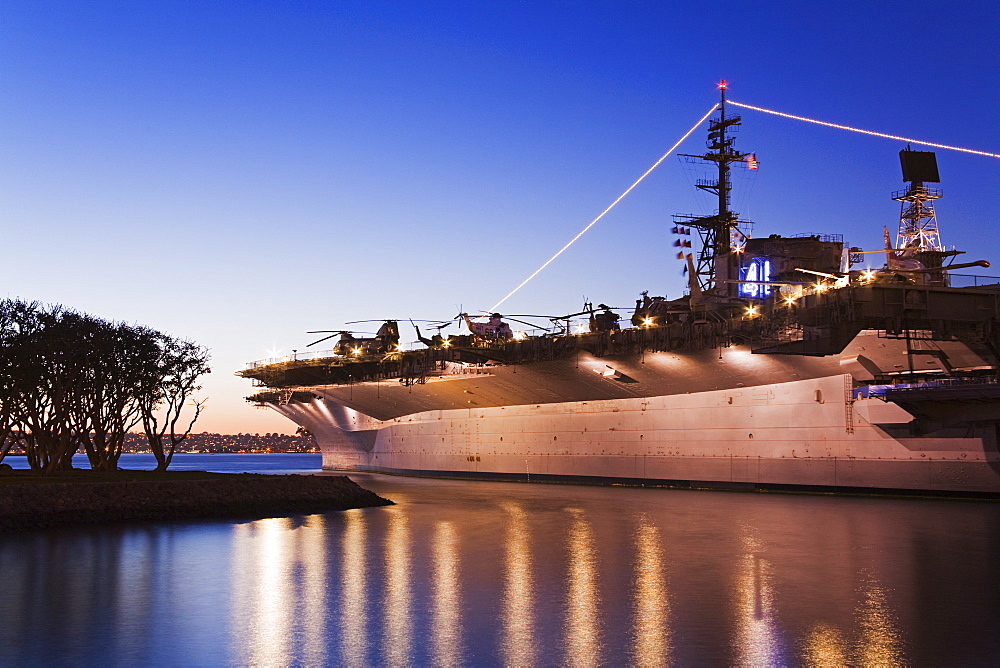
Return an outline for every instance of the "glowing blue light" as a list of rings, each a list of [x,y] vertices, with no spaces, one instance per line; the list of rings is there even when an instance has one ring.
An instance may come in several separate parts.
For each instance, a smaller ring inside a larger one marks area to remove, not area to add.
[[[740,296],[751,298],[762,298],[771,295],[771,286],[759,284],[770,280],[770,260],[765,257],[752,258],[745,266],[740,268],[740,280],[747,283],[740,283],[739,292]]]

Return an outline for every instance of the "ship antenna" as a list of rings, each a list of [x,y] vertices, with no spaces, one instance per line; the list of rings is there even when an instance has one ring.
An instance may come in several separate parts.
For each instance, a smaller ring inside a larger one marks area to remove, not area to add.
[[[729,218],[729,195],[731,190],[730,177],[730,167],[728,162],[724,160],[718,160],[719,173],[718,202],[720,223]],[[717,84],[720,92],[719,115],[719,120],[718,124],[721,141],[720,154],[732,150],[727,147],[726,128],[726,92],[728,85],[724,78]],[[721,239],[719,234],[716,239],[716,253],[728,252],[728,243],[725,248],[720,248]]]
[[[935,153],[911,150],[909,143],[900,153],[900,159],[904,180],[909,185],[905,190],[894,192],[892,198],[901,203],[900,221],[896,241],[896,248],[909,248],[924,251],[943,251],[933,201],[942,197],[942,191],[937,188],[928,188],[924,182],[938,183],[940,180]]]
[[[901,203],[900,219],[895,248],[900,250],[887,255],[887,263],[890,269],[899,268],[903,260],[916,260],[921,267],[932,271],[918,275],[919,282],[931,285],[948,285],[949,277],[943,269],[943,259],[959,254],[959,251],[945,251],[941,243],[933,200],[941,198],[943,193],[940,189],[927,187],[925,183],[940,183],[935,153],[913,150],[908,146],[899,152],[904,181],[908,184],[907,189],[893,193],[893,199]]]
[[[686,159],[715,163],[717,170],[717,179],[700,179],[696,181],[696,188],[716,194],[718,202],[717,212],[711,216],[674,215],[675,222],[681,222],[698,230],[702,241],[702,246],[695,271],[702,290],[722,297],[729,296],[735,284],[727,282],[738,277],[738,260],[731,251],[733,231],[742,223],[749,225],[748,221],[740,221],[739,216],[730,209],[732,185],[731,178],[731,163],[746,161],[751,168],[757,168],[756,159],[749,153],[741,153],[734,148],[735,138],[731,136],[732,128],[741,124],[740,115],[726,116],[726,92],[729,84],[723,80],[716,84],[720,93],[719,114],[717,118],[710,120],[708,128],[708,152],[700,155],[680,154]]]

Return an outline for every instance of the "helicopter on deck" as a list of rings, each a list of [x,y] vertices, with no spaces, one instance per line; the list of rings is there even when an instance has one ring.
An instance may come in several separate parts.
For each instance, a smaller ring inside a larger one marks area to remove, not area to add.
[[[469,330],[477,337],[490,341],[494,341],[510,339],[514,338],[514,333],[508,324],[503,321],[503,316],[499,313],[493,313],[488,316],[488,321],[484,323],[474,322],[468,314],[463,312],[459,315],[464,321]]]
[[[453,324],[454,320],[432,325],[429,329],[437,330],[428,338],[422,335],[420,328],[412,319],[410,324],[413,325],[418,340],[429,348],[436,349],[448,348],[457,345],[467,345],[470,337],[466,336],[453,336],[449,337],[442,334],[442,330]]]
[[[339,335],[340,337],[333,349],[334,355],[346,357],[360,355],[383,354],[398,351],[400,339],[398,321],[389,319],[384,321],[382,325],[373,337],[364,338],[355,336],[356,332],[345,330],[321,330],[311,331],[306,333],[327,333],[330,334],[307,345],[312,346]]]

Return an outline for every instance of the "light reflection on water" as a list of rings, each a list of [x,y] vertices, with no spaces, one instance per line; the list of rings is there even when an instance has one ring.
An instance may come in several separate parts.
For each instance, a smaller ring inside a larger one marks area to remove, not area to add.
[[[503,638],[504,664],[512,666],[526,666],[535,664],[534,645],[534,593],[532,557],[529,534],[528,515],[519,504],[508,502],[501,504],[507,514],[504,543],[504,571]]]
[[[301,614],[295,616],[296,620],[303,628],[304,640],[301,653],[295,653],[305,665],[325,665],[330,661],[326,641],[329,617],[327,610],[326,594],[328,583],[326,517],[322,515],[315,515],[308,518],[309,530],[297,532],[299,540],[299,566],[302,572],[301,585],[297,589],[295,598],[299,603]]]
[[[597,581],[598,573],[595,551],[593,533],[582,509],[570,507],[569,512],[573,518],[568,537],[568,557],[566,567],[568,571],[567,591],[566,658],[575,665],[596,665],[599,659],[600,642],[599,611],[602,605]]]
[[[803,663],[812,666],[834,666],[853,665],[876,666],[896,666],[911,663],[902,650],[901,629],[897,616],[891,608],[886,591],[870,573],[862,573],[856,595],[858,601],[851,624],[844,628],[837,628],[825,623],[818,623],[808,631],[803,643]]]
[[[903,665],[903,656],[900,651],[901,641],[897,616],[890,603],[885,589],[870,575],[866,575],[862,580],[859,592],[861,599],[857,616],[861,633],[859,655],[855,657],[855,663],[862,665]]]
[[[384,596],[385,648],[385,661],[388,665],[397,666],[408,665],[411,660],[411,637],[412,633],[410,577],[410,537],[406,515],[399,513],[392,513],[389,519],[383,547],[385,561],[386,579]]]
[[[236,648],[245,653],[240,662],[256,665],[283,665],[289,662],[289,625],[295,612],[292,597],[290,571],[294,565],[296,556],[292,544],[294,538],[289,518],[273,518],[236,526],[233,538],[233,571],[249,576],[235,581],[232,589]]]
[[[787,664],[782,655],[782,641],[775,629],[771,565],[761,554],[764,548],[761,542],[752,535],[752,529],[743,527],[744,534],[741,538],[742,554],[738,557],[734,592],[736,597],[737,635],[735,644],[738,656],[737,664],[741,666],[766,666]]]
[[[431,639],[433,650],[433,664],[440,666],[454,666],[461,665],[463,656],[462,647],[461,597],[458,570],[460,559],[456,527],[450,522],[440,521],[435,523],[433,531],[433,563],[432,568],[433,590]]]
[[[359,475],[357,481],[400,503],[392,507],[240,523],[175,523],[38,532],[4,537],[0,545],[0,663],[105,663],[111,665],[557,665],[893,665],[921,663],[983,664],[1000,660],[1000,641],[992,629],[1000,619],[1000,577],[993,565],[1000,559],[1000,504],[739,494],[444,481]]]
[[[658,528],[649,522],[649,518],[644,513],[639,516],[639,524],[635,534],[635,585],[633,590],[635,614],[633,623],[632,640],[635,649],[633,663],[637,665],[648,666],[670,665],[670,659],[672,635],[669,617],[669,601],[662,555],[663,551]]]
[[[341,558],[339,563],[341,576],[340,607],[339,611],[340,647],[340,661],[348,665],[364,665],[367,658],[367,633],[369,625],[369,613],[367,595],[369,589],[367,559],[368,549],[366,527],[367,513],[363,510],[357,509],[343,512],[345,525],[341,534]]]
[[[847,659],[846,643],[842,633],[837,629],[821,623],[810,629],[804,643],[803,663],[810,666],[843,666],[850,665]]]

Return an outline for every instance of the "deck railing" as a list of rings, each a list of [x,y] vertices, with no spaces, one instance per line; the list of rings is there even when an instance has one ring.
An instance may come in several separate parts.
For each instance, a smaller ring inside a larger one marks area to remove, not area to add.
[[[949,271],[949,275],[951,287],[974,287],[1000,284],[1000,277],[950,273]]]

